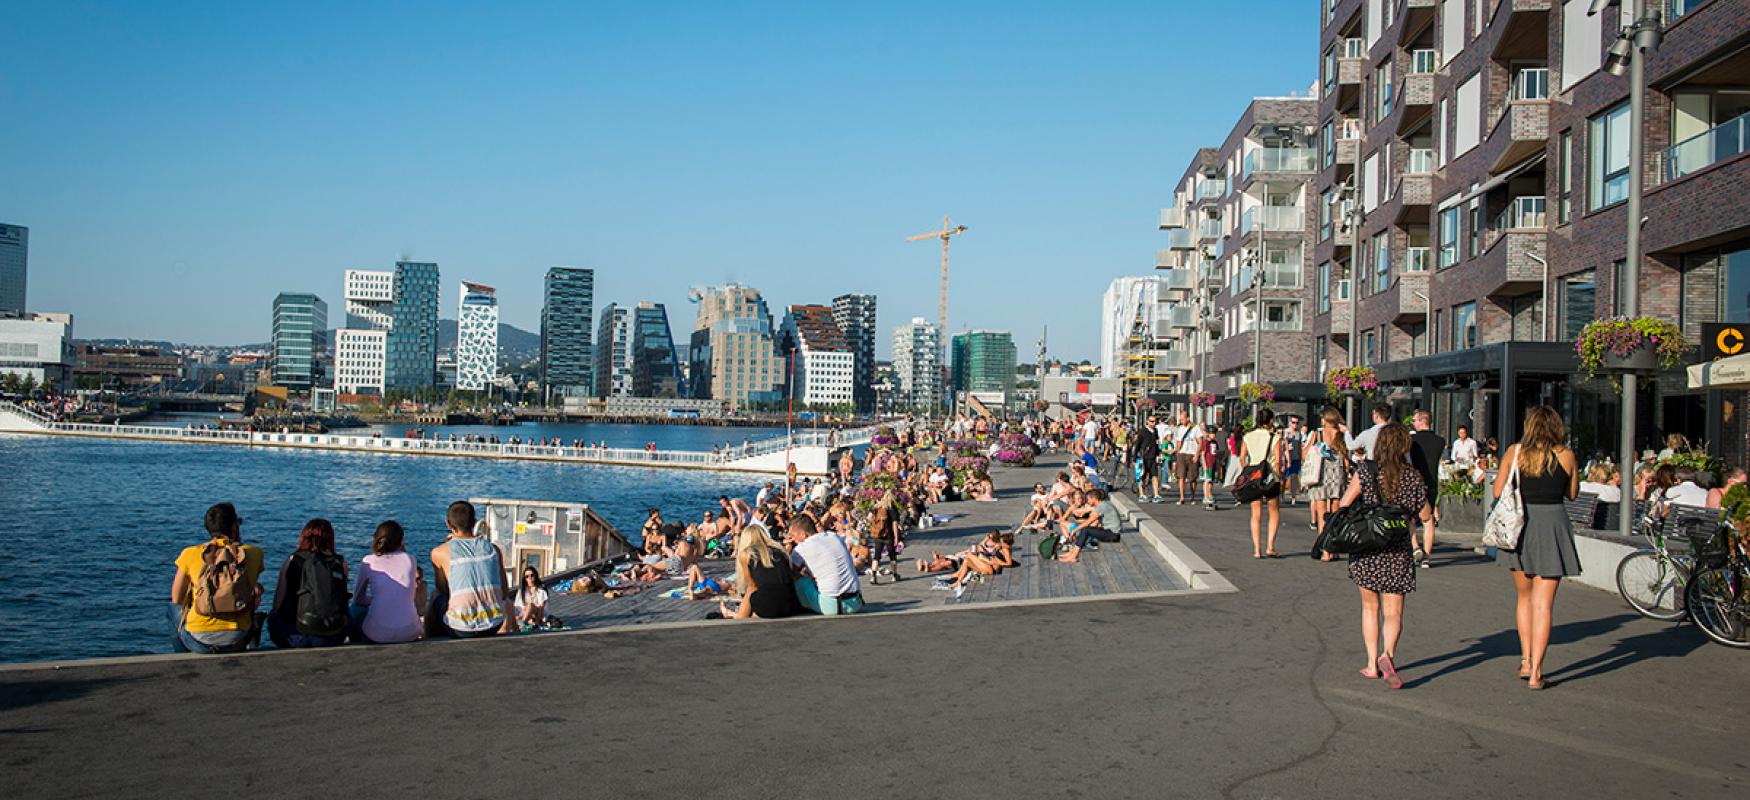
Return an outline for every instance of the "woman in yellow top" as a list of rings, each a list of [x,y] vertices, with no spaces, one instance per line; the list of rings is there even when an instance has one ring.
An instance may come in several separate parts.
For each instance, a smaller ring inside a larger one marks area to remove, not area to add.
[[[174,651],[205,654],[239,652],[254,647],[259,637],[254,615],[262,594],[259,578],[264,562],[262,550],[252,545],[242,544],[240,533],[241,519],[232,503],[218,503],[206,511],[204,525],[211,538],[208,542],[183,549],[176,560],[176,573],[172,583],[169,617],[174,635]],[[242,595],[244,608],[230,613],[202,614],[198,609],[211,603],[202,601],[202,596],[209,591],[200,578],[210,559],[216,562],[225,558],[241,565],[231,595]]]
[[[1255,466],[1266,461],[1277,478],[1272,488],[1259,498],[1251,502],[1251,534],[1255,558],[1262,558],[1266,555],[1272,558],[1280,556],[1274,546],[1280,524],[1280,501],[1284,443],[1283,437],[1272,427],[1273,412],[1267,406],[1256,411],[1255,427],[1242,437],[1239,456],[1244,467]],[[1269,514],[1267,548],[1260,551],[1260,537],[1261,518],[1266,507]]]

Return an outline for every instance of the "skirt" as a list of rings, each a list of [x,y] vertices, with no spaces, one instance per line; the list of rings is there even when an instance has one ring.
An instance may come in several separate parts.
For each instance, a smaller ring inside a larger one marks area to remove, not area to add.
[[[1370,554],[1352,557],[1348,566],[1351,580],[1360,588],[1376,592],[1406,595],[1416,590],[1416,568],[1410,543],[1406,541],[1402,546]]]
[[[1528,505],[1524,506],[1526,519],[1517,550],[1511,551],[1500,550],[1497,554],[1497,561],[1510,569],[1534,576],[1549,578],[1569,577],[1581,574],[1581,567],[1575,546],[1572,526],[1563,505]]]
[[[1347,465],[1337,460],[1326,460],[1321,469],[1321,479],[1318,484],[1307,488],[1308,498],[1312,500],[1340,500],[1347,487]]]

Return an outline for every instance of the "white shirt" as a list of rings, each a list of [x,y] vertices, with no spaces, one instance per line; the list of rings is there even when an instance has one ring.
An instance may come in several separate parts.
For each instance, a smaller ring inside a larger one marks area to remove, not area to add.
[[[520,590],[514,593],[514,604],[516,612],[520,616],[526,612],[530,606],[545,608],[548,603],[548,593],[543,589],[538,589],[529,596],[529,602],[525,604],[524,593]]]
[[[1579,492],[1593,494],[1598,497],[1600,502],[1616,503],[1621,501],[1621,490],[1619,486],[1582,481],[1579,485]]]
[[[1170,442],[1174,441],[1179,428],[1176,426],[1163,422],[1156,426],[1156,437],[1162,448],[1164,450],[1168,447]]]
[[[851,555],[842,538],[829,532],[812,535],[796,546],[791,555],[792,563],[805,566],[813,576],[821,597],[838,597],[860,592],[860,584]]]
[[[1665,499],[1669,502],[1674,504],[1706,508],[1708,492],[1691,481],[1685,481],[1667,489],[1665,493]]]
[[[1100,426],[1098,422],[1090,418],[1082,425],[1082,436],[1085,441],[1090,442],[1097,439]]]
[[[1197,455],[1201,445],[1201,439],[1198,428],[1194,425],[1189,425],[1177,432],[1178,440],[1176,446],[1176,453],[1183,455]]]
[[[1371,449],[1378,434],[1383,429],[1384,423],[1374,425],[1357,436],[1351,436],[1345,431],[1346,445],[1351,452],[1363,458],[1372,458]]]
[[[771,490],[763,487],[757,494],[756,497],[755,506],[764,506],[770,498]]]
[[[1479,447],[1477,442],[1474,438],[1456,439],[1451,445],[1451,457],[1454,462],[1463,463],[1474,462],[1479,456]]]

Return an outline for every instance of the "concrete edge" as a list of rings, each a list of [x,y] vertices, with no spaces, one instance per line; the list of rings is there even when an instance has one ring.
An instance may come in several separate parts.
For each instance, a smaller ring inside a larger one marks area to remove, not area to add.
[[[1130,523],[1135,526],[1139,534],[1150,542],[1163,559],[1193,591],[1234,592],[1240,591],[1235,586],[1174,535],[1161,523],[1143,514],[1139,506],[1129,497],[1114,493],[1110,498]]]

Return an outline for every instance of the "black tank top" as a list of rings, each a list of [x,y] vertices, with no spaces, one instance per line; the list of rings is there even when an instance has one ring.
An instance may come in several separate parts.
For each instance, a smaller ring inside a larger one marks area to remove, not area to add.
[[[1521,499],[1525,505],[1561,505],[1565,501],[1570,484],[1570,477],[1559,461],[1553,459],[1546,474],[1541,476],[1532,476],[1521,470],[1519,477]]]

